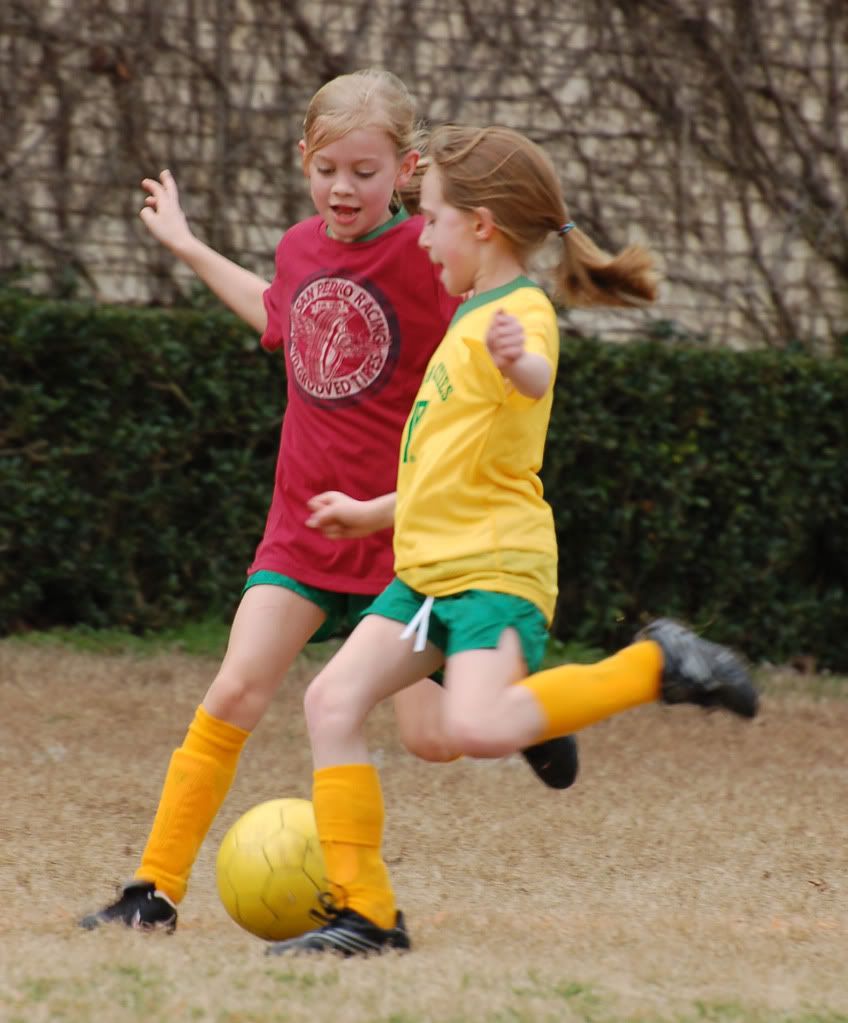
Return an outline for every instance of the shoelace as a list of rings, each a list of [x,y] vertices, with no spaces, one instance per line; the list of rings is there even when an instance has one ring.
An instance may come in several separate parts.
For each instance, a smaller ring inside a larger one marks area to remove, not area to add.
[[[318,899],[321,909],[310,909],[309,914],[322,928],[334,924],[345,911],[343,908],[339,908],[335,903],[330,892],[325,891],[318,894]]]

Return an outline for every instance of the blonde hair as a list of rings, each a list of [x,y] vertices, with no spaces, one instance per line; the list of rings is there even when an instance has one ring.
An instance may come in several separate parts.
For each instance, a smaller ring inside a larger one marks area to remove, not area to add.
[[[512,245],[523,263],[553,231],[561,235],[562,252],[555,271],[555,289],[557,296],[574,306],[639,306],[656,298],[657,280],[651,253],[639,245],[630,245],[613,257],[602,251],[579,227],[560,232],[570,219],[553,163],[542,149],[517,131],[499,126],[480,128],[449,125],[434,129],[428,145],[429,162],[438,169],[445,202],[463,211],[483,207],[490,211],[495,225]]]
[[[308,162],[316,151],[356,129],[375,127],[385,131],[396,147],[398,155],[402,157],[419,146],[423,136],[416,120],[415,102],[402,81],[389,71],[376,68],[369,68],[336,77],[320,88],[310,100],[303,123],[303,135],[305,144],[304,159]]]

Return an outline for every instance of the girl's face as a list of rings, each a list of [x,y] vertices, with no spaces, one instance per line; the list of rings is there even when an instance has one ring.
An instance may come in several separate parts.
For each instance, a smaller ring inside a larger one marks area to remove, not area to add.
[[[315,151],[308,161],[304,158],[304,171],[309,181],[311,195],[317,211],[324,220],[332,236],[339,241],[351,242],[381,226],[391,218],[390,204],[394,191],[406,185],[411,177],[420,155],[416,152],[408,153],[401,159],[392,140],[384,130],[374,127],[356,129]],[[306,144],[301,140],[300,149],[304,154]]]
[[[430,165],[424,175],[421,185],[420,209],[425,221],[418,244],[427,251],[432,262],[441,266],[441,282],[449,294],[459,296],[473,289],[480,270],[481,252],[477,230],[478,218],[475,213],[461,210],[448,204],[444,199],[440,174],[436,166]]]

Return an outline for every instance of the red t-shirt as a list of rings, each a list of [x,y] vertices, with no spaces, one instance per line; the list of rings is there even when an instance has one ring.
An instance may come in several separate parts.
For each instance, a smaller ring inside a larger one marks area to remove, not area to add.
[[[317,215],[288,229],[277,248],[275,277],[264,298],[269,321],[261,342],[266,349],[284,348],[287,379],[287,406],[283,421],[273,496],[264,534],[248,572],[270,569],[322,589],[363,594],[379,593],[394,574],[391,529],[357,540],[330,540],[305,525],[308,499],[324,490],[339,490],[361,500],[394,491],[401,433],[430,356],[442,338],[459,302],[444,291],[426,253],[417,245],[422,218],[401,216],[372,240],[346,244],[328,237],[323,220]]]

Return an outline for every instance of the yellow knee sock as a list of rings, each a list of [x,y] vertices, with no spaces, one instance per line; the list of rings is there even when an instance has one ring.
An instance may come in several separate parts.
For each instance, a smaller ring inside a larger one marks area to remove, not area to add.
[[[547,723],[539,741],[571,733],[632,707],[658,699],[663,662],[660,648],[653,640],[633,644],[612,656],[592,665],[566,664],[537,673],[516,683],[529,689],[541,706]]]
[[[334,900],[339,906],[354,910],[384,929],[394,926],[396,914],[395,901],[386,866],[381,856],[384,809],[381,787],[376,769],[371,764],[351,764],[320,769],[314,773],[313,804],[329,882]]]
[[[183,745],[172,754],[154,822],[135,877],[152,882],[177,904],[184,897],[193,864],[209,828],[225,798],[235,775],[239,756],[249,732],[210,715],[200,705],[188,730]]]

